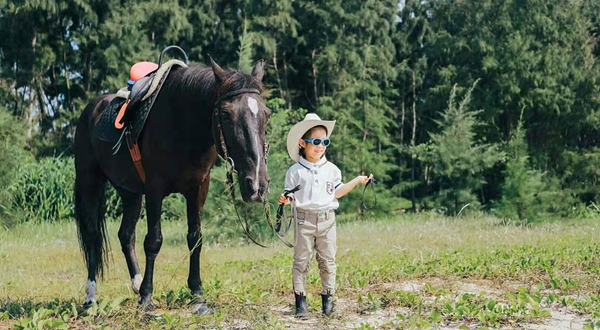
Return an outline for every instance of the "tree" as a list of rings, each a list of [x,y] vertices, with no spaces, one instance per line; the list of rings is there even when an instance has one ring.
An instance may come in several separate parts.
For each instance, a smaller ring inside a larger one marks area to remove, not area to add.
[[[430,165],[434,192],[433,200],[436,208],[443,210],[448,214],[458,214],[461,209],[468,204],[476,209],[480,205],[477,195],[485,181],[482,173],[493,166],[502,158],[502,154],[495,145],[478,141],[474,130],[481,124],[476,116],[482,112],[469,110],[472,93],[476,85],[475,83],[465,94],[465,95],[458,105],[455,99],[459,88],[455,85],[452,89],[447,107],[441,114],[441,120],[436,121],[441,132],[430,134],[431,142],[415,147],[413,151],[422,162]]]
[[[395,34],[393,39],[396,50],[396,58],[398,74],[395,86],[399,93],[394,117],[399,128],[394,134],[393,139],[398,147],[395,154],[400,171],[397,175],[399,195],[403,189],[409,188],[413,211],[416,211],[416,189],[419,184],[417,178],[419,166],[416,162],[413,154],[407,151],[414,148],[417,142],[427,140],[426,130],[417,130],[420,120],[418,110],[424,101],[420,97],[423,80],[427,72],[427,57],[424,45],[428,43],[432,32],[429,26],[428,9],[424,2],[416,0],[407,0],[402,3],[398,12],[398,20]],[[404,172],[410,172],[410,177],[403,176]],[[410,162],[404,162],[406,158],[410,158]]]
[[[521,120],[518,124],[506,146],[506,167],[503,173],[504,181],[501,187],[501,199],[494,208],[497,215],[514,220],[522,220],[528,222],[538,218],[545,209],[545,206],[541,197],[544,193],[545,187],[544,182],[544,173],[531,167],[528,151],[528,147],[525,138],[525,134]]]

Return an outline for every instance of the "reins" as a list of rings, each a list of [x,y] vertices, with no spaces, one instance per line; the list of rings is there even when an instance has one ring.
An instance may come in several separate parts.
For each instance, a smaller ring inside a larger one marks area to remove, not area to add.
[[[244,217],[244,221],[242,221],[237,205],[235,197],[235,189],[233,175],[235,172],[233,160],[231,158],[227,158],[232,162],[227,161],[226,163],[230,165],[226,175],[227,176],[226,183],[228,187],[236,215],[236,219],[238,223],[242,228],[247,237],[255,244],[261,247],[266,248],[267,246],[260,243],[254,238],[251,235],[249,231],[249,226],[247,222],[247,217]]]

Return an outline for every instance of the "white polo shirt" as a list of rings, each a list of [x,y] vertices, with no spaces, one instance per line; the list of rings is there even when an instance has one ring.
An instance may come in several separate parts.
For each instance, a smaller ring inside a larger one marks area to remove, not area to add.
[[[336,209],[340,206],[334,192],[343,186],[341,172],[337,166],[330,162],[324,157],[316,163],[310,162],[303,157],[300,157],[299,161],[288,169],[285,180],[285,190],[290,190],[298,185],[302,186],[300,190],[294,193],[296,200],[296,207],[308,211],[322,211]]]

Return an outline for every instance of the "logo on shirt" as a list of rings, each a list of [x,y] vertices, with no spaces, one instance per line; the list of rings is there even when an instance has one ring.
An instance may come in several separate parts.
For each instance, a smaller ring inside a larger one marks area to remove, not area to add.
[[[331,195],[334,191],[334,187],[333,183],[328,181],[326,184],[326,189],[327,193]]]

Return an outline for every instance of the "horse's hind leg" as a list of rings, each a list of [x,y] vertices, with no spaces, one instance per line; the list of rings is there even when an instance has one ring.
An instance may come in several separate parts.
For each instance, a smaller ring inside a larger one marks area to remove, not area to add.
[[[140,295],[140,300],[139,302],[143,309],[148,310],[153,309],[152,297],[153,289],[153,276],[155,261],[162,245],[163,238],[162,236],[160,220],[163,195],[156,192],[156,189],[153,194],[146,194],[146,205],[148,232],[144,240],[144,248],[146,256],[146,261],[144,277],[139,291]],[[153,191],[152,186],[147,190]]]
[[[128,191],[120,188],[116,188],[121,197],[123,205],[123,218],[118,235],[130,275],[133,291],[138,294],[142,281],[135,250],[135,229],[140,215],[142,202],[142,194]]]
[[[185,194],[187,205],[188,232],[187,237],[187,241],[190,252],[190,267],[188,281],[188,285],[197,300],[196,304],[192,307],[192,312],[196,314],[203,314],[210,313],[211,311],[202,297],[204,293],[200,276],[200,254],[202,247],[202,240],[200,216],[207,197],[210,179],[208,175],[201,183],[199,189],[195,188]]]

